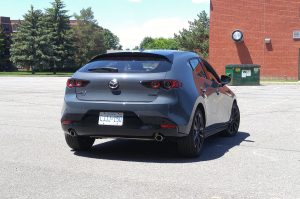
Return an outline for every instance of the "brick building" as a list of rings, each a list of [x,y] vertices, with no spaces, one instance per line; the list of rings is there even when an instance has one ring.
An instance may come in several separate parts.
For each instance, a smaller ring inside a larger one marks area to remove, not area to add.
[[[261,77],[269,79],[275,78],[278,79],[300,79],[300,4],[300,0],[211,0],[210,29],[210,46],[209,59],[212,65],[216,68],[218,72],[224,74],[225,65],[232,64],[257,64],[261,65]],[[241,30],[244,36],[243,41],[239,42],[233,41],[232,34],[234,30]]]
[[[23,21],[21,20],[11,20],[10,17],[4,17],[0,16],[0,25],[4,31],[5,33],[10,34],[17,31],[18,24],[19,24]],[[77,20],[70,20],[70,24],[71,28],[72,26],[76,26],[77,24]]]
[[[5,43],[5,47],[6,49],[3,54],[0,55],[0,71],[5,70],[9,70],[9,69],[11,66],[11,64],[9,60],[10,54],[10,45],[11,39],[10,41],[11,34],[13,31],[13,27],[15,27],[14,23],[12,23],[9,17],[0,17],[0,26],[3,31],[4,32],[6,36]]]
[[[6,17],[0,16],[0,26],[6,35],[7,36],[6,45],[6,50],[3,57],[0,56],[0,70],[3,70],[3,66],[4,68],[8,68],[11,64],[9,60],[10,55],[10,51],[11,35],[15,32],[17,32],[18,25],[23,21],[21,20],[11,20],[10,17]],[[70,20],[70,26],[76,26],[77,24],[77,20]]]

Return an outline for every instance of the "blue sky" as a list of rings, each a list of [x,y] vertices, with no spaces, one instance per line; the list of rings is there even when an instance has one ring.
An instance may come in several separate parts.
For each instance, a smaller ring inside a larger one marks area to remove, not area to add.
[[[209,13],[209,0],[64,0],[67,10],[69,10],[69,15],[73,15],[73,13],[78,13],[83,8],[91,7],[99,24],[104,27],[109,29],[120,38],[122,45],[126,48],[132,48],[138,45],[145,36],[160,37],[172,37],[174,33],[185,27],[188,27],[188,21],[196,18],[197,14],[203,10]],[[31,5],[38,9],[42,9],[49,7],[51,0],[7,0],[9,1],[0,0],[0,16],[8,16],[12,19],[22,19],[22,15],[27,12]]]

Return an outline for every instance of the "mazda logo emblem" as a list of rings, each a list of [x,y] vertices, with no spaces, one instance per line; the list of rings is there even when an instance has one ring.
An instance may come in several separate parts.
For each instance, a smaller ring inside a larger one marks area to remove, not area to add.
[[[119,81],[118,83],[117,79],[112,79],[109,83],[109,87],[112,89],[117,89],[119,86]]]

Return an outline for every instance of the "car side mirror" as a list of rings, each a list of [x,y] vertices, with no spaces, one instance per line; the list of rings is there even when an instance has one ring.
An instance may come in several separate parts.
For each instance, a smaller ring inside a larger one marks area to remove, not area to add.
[[[231,77],[230,76],[222,75],[221,76],[221,84],[224,85],[229,84],[231,81]]]

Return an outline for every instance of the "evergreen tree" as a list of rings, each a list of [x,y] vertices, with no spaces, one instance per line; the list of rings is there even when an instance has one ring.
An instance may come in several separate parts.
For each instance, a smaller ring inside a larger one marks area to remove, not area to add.
[[[47,9],[46,10],[44,16],[43,16],[40,24],[41,28],[39,32],[39,41],[41,44],[40,54],[42,58],[42,63],[47,67],[52,67],[54,75],[56,73],[57,69],[71,65],[74,58],[75,51],[74,42],[74,33],[70,27],[69,20],[70,16],[66,15],[68,11],[64,9],[65,7],[64,3],[60,0],[56,0],[50,4],[53,6]]]
[[[40,59],[38,51],[39,47],[38,38],[38,34],[39,28],[38,23],[42,16],[42,12],[39,10],[34,10],[33,5],[26,15],[24,15],[24,21],[19,25],[17,33],[13,34],[12,39],[12,43],[10,51],[11,51],[11,60],[15,65],[24,66],[28,66],[32,69],[32,73],[34,73],[36,69],[40,66]]]
[[[107,48],[106,45],[105,41],[103,28],[98,25],[97,20],[94,19],[94,14],[91,8],[89,6],[89,8],[81,10],[79,15],[75,14],[75,17],[77,21],[77,26],[74,27],[76,38],[76,46],[77,50],[76,55],[76,63],[80,66],[84,64],[90,60],[93,57],[99,54],[104,53],[105,53]]]
[[[183,49],[186,50],[195,51],[202,55],[202,56],[206,57],[208,56],[209,42],[209,18],[206,12],[202,11],[201,13],[197,15],[198,18],[191,22],[189,22],[189,29],[184,29],[177,34],[175,34],[175,38]]]

